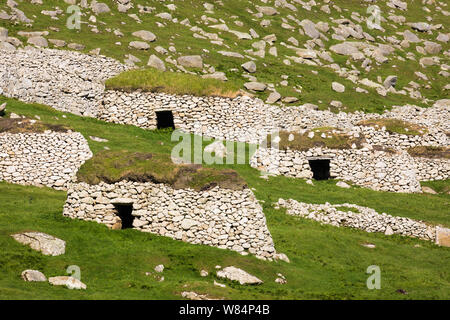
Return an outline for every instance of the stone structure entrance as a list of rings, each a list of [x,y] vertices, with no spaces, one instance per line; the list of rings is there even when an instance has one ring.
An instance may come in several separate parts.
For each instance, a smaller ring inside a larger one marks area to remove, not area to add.
[[[157,129],[161,129],[170,128],[175,129],[173,113],[169,110],[164,110],[162,111],[156,111],[157,123]]]
[[[328,158],[309,158],[308,160],[311,170],[313,173],[313,179],[318,180],[326,180],[330,178],[330,159]]]
[[[121,227],[117,229],[128,229],[133,228],[133,225],[134,217],[132,214],[133,209],[132,204],[114,204],[115,209],[116,211],[116,215],[120,218],[121,222]]]

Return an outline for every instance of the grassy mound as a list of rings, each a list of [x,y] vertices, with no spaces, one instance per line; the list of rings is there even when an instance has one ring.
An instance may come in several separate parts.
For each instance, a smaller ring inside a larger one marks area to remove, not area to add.
[[[387,118],[385,119],[371,119],[362,121],[357,124],[359,125],[366,126],[370,126],[379,129],[385,126],[386,131],[390,133],[395,133],[407,135],[422,135],[427,132],[427,128],[415,124],[400,120]]]
[[[29,119],[21,119],[1,118],[0,116],[0,133],[41,133],[48,130],[59,132],[66,132],[70,129],[67,127],[62,125],[45,123],[40,121]]]
[[[418,146],[407,149],[407,151],[411,156],[416,157],[421,157],[435,159],[450,159],[450,148],[446,147],[426,146]]]
[[[420,185],[429,187],[435,191],[440,194],[445,194],[449,195],[450,193],[450,179],[445,180],[427,181],[422,181]]]
[[[180,165],[173,163],[169,155],[165,154],[134,152],[122,150],[120,151],[103,151],[98,153],[84,164],[77,173],[77,177],[79,181],[91,184],[97,184],[102,181],[110,184],[125,180],[139,182],[151,182],[168,184],[177,189],[189,188],[197,190],[207,190],[217,186],[228,189],[237,190],[241,190],[247,187],[245,182],[234,170],[226,169],[222,170],[210,168],[205,168],[200,165]]]
[[[225,82],[215,79],[204,79],[196,75],[173,72],[163,72],[152,68],[150,69],[142,69],[125,71],[113,78],[107,80],[105,84],[107,89],[126,91],[130,91],[141,90],[149,92],[162,92],[170,94],[204,96],[217,96],[234,98],[239,95],[239,85],[232,82]]]
[[[302,151],[306,151],[311,148],[318,147],[333,149],[351,149],[353,144],[355,144],[357,148],[361,148],[362,143],[365,139],[362,137],[356,138],[341,132],[334,128],[328,127],[324,127],[322,128],[317,128],[303,133],[284,131],[279,131],[279,149],[286,150],[288,149]],[[269,134],[267,146],[271,147],[271,136]],[[314,136],[311,138],[308,136],[310,132],[314,132]]]

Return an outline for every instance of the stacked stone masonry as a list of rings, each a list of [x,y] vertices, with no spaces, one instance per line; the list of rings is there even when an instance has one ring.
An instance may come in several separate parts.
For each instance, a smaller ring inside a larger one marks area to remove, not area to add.
[[[322,148],[314,148],[307,151],[289,150],[282,150],[270,148],[259,148],[251,160],[251,166],[272,174],[298,178],[310,179],[314,176],[309,163],[309,159],[330,159],[330,177],[353,182],[354,184],[380,191],[405,192],[405,193],[422,192],[419,181],[426,180],[448,179],[450,175],[450,160],[439,159],[433,160],[422,158],[413,158],[405,151],[400,150],[393,154],[383,151],[376,151],[365,147],[361,149],[345,149],[341,150]]]
[[[321,223],[339,227],[342,226],[361,229],[367,232],[381,232],[387,235],[397,234],[405,236],[409,236],[431,241],[436,241],[436,227],[404,217],[397,217],[384,213],[381,214],[370,208],[346,203],[337,205],[333,205],[328,203],[322,204],[309,204],[290,199],[289,200],[279,199],[276,205],[287,209],[287,214],[298,216],[317,221]]]
[[[0,134],[0,181],[3,180],[13,183],[25,185],[47,186],[57,189],[66,189],[68,184],[76,179],[76,174],[80,166],[88,159],[92,157],[87,141],[80,133],[70,132],[65,133],[48,131],[43,133],[4,133]]]
[[[120,228],[122,223],[116,206],[127,204],[132,206],[132,214],[134,218],[132,225],[134,229],[152,233],[195,244],[202,244],[236,251],[242,253],[248,252],[262,258],[273,259],[276,255],[272,238],[266,224],[266,220],[261,207],[250,189],[235,191],[216,187],[207,191],[196,191],[189,189],[174,189],[169,186],[162,184],[123,181],[115,184],[101,183],[97,185],[90,185],[83,183],[72,184],[68,191],[68,197],[64,207],[64,216],[102,223],[111,228]]]
[[[104,87],[103,81],[112,77],[127,69],[124,65],[113,59],[102,56],[87,55],[72,51],[48,49],[39,49],[28,47],[24,50],[6,51],[0,50],[0,94],[27,102],[32,102],[46,104],[58,110],[88,116],[95,116],[97,106],[102,98]]]
[[[391,156],[373,152],[370,146],[379,145],[399,151],[416,146],[449,146],[450,119],[450,99],[439,100],[432,107],[424,108],[409,105],[396,107],[382,114],[351,113],[323,111],[317,110],[317,106],[306,104],[301,106],[283,107],[266,104],[262,101],[245,96],[234,98],[180,96],[161,93],[105,91],[103,81],[129,68],[113,59],[74,52],[45,49],[26,48],[11,52],[0,50],[0,57],[3,62],[0,66],[0,94],[28,101],[41,102],[60,110],[91,116],[110,122],[135,125],[147,129],[157,128],[157,111],[172,111],[175,127],[183,131],[226,140],[259,143],[269,134],[279,130],[300,131],[320,127],[332,127],[347,131],[351,134],[361,134],[365,136],[369,151],[343,151],[336,160],[336,177],[352,179],[357,184],[380,190],[411,192],[419,192],[418,180],[449,179],[449,160],[410,159],[403,151]],[[377,129],[357,125],[361,120],[395,118],[423,126],[428,130],[424,135],[401,135],[388,132],[382,128]],[[299,164],[278,168],[279,173],[297,177],[307,176],[304,169],[299,170],[297,166],[304,166],[304,160]],[[261,163],[262,149],[251,162],[254,166],[270,172],[277,164]],[[388,170],[377,169],[378,177],[365,177],[380,161],[374,162],[375,155],[381,156]],[[287,164],[294,161],[289,150],[285,156],[281,150],[280,155]],[[396,169],[404,159],[406,163],[402,174]],[[360,160],[355,169],[345,169]],[[395,168],[390,169],[391,162]]]

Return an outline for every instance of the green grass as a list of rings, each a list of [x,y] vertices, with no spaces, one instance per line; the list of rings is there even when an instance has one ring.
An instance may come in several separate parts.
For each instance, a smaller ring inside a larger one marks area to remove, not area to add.
[[[375,191],[356,187],[344,190],[336,186],[334,181],[315,181],[313,186],[306,184],[304,180],[273,176],[267,181],[260,178],[259,172],[248,165],[212,165],[218,169],[234,169],[244,178],[262,204],[269,229],[273,237],[277,251],[287,254],[292,263],[261,261],[251,256],[243,257],[236,253],[206,246],[193,245],[134,230],[108,230],[105,226],[96,223],[69,219],[62,216],[62,209],[66,196],[64,192],[46,188],[28,187],[0,183],[0,268],[3,275],[0,279],[0,299],[179,299],[181,291],[193,291],[219,298],[236,299],[450,299],[450,277],[447,266],[450,256],[450,249],[437,246],[430,242],[398,236],[388,236],[346,228],[338,228],[287,215],[284,210],[275,210],[273,204],[280,198],[288,198],[311,203],[353,203],[373,208],[379,212],[424,220],[429,223],[450,226],[448,211],[450,196],[446,194],[400,194]],[[175,144],[167,131],[147,131],[136,127],[113,124],[59,112],[38,104],[27,104],[0,96],[0,103],[7,102],[7,111],[32,117],[39,115],[43,122],[64,125],[79,131],[86,137],[93,152],[97,155],[106,146],[114,150],[133,150],[133,152],[169,154]],[[47,257],[15,242],[9,235],[23,230],[34,230],[49,233],[67,241],[67,254],[57,257]],[[68,265],[78,265],[81,269],[82,281],[88,285],[88,291],[75,291],[51,286],[46,283],[26,283],[19,277],[22,271],[29,268],[42,270],[47,276],[64,275]],[[214,265],[240,267],[263,280],[264,284],[257,287],[245,287],[215,278],[213,274],[205,278],[200,277],[199,272],[203,268],[214,274]],[[366,268],[371,265],[381,266],[382,290],[367,290],[366,285]],[[157,282],[153,276],[145,276],[145,272],[150,272],[159,263],[165,264],[164,282]],[[286,276],[288,283],[282,286],[274,282],[278,271]],[[110,140],[103,143],[89,140],[89,134]],[[213,279],[228,285],[225,289],[214,287]],[[363,243],[374,243],[375,249],[364,248]],[[409,295],[397,294],[396,289],[405,289]]]
[[[442,194],[446,194],[449,195],[450,193],[450,179],[448,179],[446,180],[426,181],[421,182],[422,187],[423,186],[427,186],[431,188],[435,191]]]
[[[316,222],[292,217],[268,205],[264,205],[269,227],[278,250],[287,254],[292,262],[264,262],[250,256],[245,257],[233,252],[205,246],[188,244],[167,238],[133,230],[109,230],[101,224],[63,218],[61,212],[66,193],[45,188],[27,187],[0,183],[0,244],[2,248],[0,255],[0,299],[179,299],[181,291],[193,291],[218,298],[233,299],[448,299],[450,295],[450,277],[446,263],[450,258],[450,249],[437,247],[433,243],[396,236],[392,237],[343,228],[321,225]],[[9,234],[25,230],[35,230],[45,232],[63,239],[67,242],[65,254],[57,257],[44,256],[16,242]],[[81,280],[89,286],[86,291],[71,290],[61,287],[53,287],[47,283],[26,283],[19,276],[24,269],[38,269],[48,276],[65,275],[69,265],[78,265],[81,270]],[[240,267],[263,280],[263,285],[248,287],[219,279],[214,275],[215,265]],[[381,269],[381,290],[368,290],[366,286],[366,268],[371,265],[378,265]],[[161,263],[165,265],[164,276],[166,281],[158,282],[155,278],[154,267]],[[285,285],[279,285],[274,282],[277,273],[282,273],[289,282]],[[223,289],[213,286],[213,279],[226,284],[227,288]],[[199,273],[204,268],[211,274],[204,279]],[[364,243],[376,244],[376,249],[363,248]],[[396,293],[398,289],[407,290],[408,296]]]
[[[107,80],[105,84],[107,89],[126,91],[131,92],[139,89],[150,92],[162,92],[170,94],[204,96],[217,96],[234,98],[239,94],[240,86],[232,81],[225,82],[214,79],[204,79],[196,75],[172,72],[164,72],[152,68],[146,69],[131,70],[123,72],[117,76]]]
[[[377,119],[365,120],[358,123],[358,125],[369,126],[373,127],[377,129],[382,129],[380,128],[385,127],[386,131],[390,133],[394,133],[406,135],[422,135],[428,132],[426,128],[418,125],[401,120],[397,119],[383,118],[385,119]]]
[[[142,153],[123,150],[119,151],[103,151],[96,154],[82,165],[77,174],[78,181],[85,182],[91,184],[99,184],[101,181],[112,184],[124,180],[140,182],[151,182],[168,184],[178,189],[185,188],[190,188],[196,190],[203,190],[218,186],[222,188],[237,190],[241,190],[247,186],[245,182],[233,169],[221,170],[213,168],[205,168],[200,165],[180,165],[173,163],[169,154],[147,153]]]

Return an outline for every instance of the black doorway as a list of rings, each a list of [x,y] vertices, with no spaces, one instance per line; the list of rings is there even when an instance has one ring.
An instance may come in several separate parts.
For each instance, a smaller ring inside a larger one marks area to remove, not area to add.
[[[174,120],[172,111],[156,111],[157,123],[157,129],[163,129],[168,128],[175,129]]]
[[[313,173],[313,179],[318,180],[326,180],[330,178],[330,160],[328,159],[318,159],[314,160],[309,160],[309,164]]]
[[[124,229],[133,228],[133,223],[134,217],[132,214],[132,204],[116,204],[115,207],[117,211],[117,214],[121,220],[121,225],[122,223],[121,229]]]

